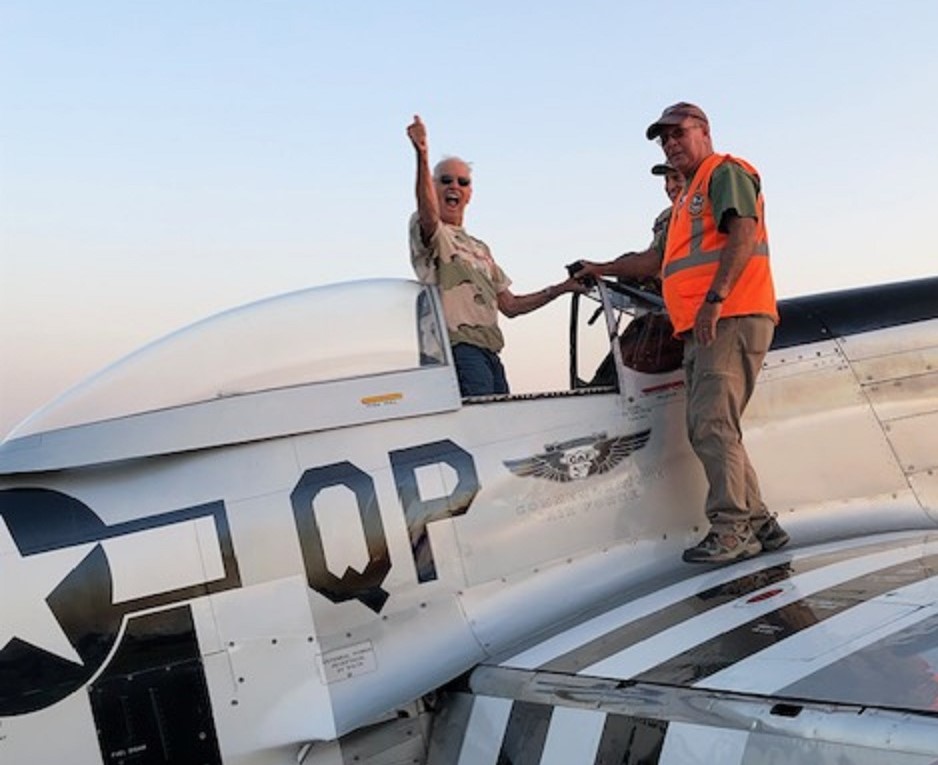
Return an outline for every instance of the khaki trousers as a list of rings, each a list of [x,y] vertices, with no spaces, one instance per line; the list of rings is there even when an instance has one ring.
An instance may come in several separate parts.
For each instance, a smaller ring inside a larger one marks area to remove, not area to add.
[[[767,511],[760,492],[757,476],[744,447],[740,421],[754,389],[757,377],[774,334],[774,322],[767,316],[753,315],[727,318],[718,321],[715,341],[708,347],[698,345],[690,334],[685,338],[684,367],[687,391],[686,420],[688,435],[693,450],[702,463],[709,485],[706,501],[706,513],[713,529],[720,531],[750,521],[756,530],[766,521]]]

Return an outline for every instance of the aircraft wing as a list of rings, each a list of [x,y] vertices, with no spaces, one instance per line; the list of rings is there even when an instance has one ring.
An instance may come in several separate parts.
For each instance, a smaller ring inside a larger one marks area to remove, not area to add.
[[[762,556],[740,564],[708,570],[629,599],[515,655],[477,667],[447,701],[431,743],[431,762],[468,763],[662,763],[935,763],[938,759],[938,534],[887,535]]]

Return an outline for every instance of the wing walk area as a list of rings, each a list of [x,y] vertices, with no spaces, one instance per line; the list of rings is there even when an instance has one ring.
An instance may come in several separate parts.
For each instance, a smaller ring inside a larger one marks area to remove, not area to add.
[[[866,555],[904,548],[920,543],[920,537],[911,543],[907,535],[886,535],[874,543],[832,544],[810,550],[764,556],[726,568],[716,569],[682,581],[616,608],[502,662],[502,666],[530,669],[537,668],[557,672],[579,672],[650,638],[657,638],[668,630],[720,607],[807,573]]]
[[[755,603],[737,602],[710,613],[705,625],[691,624],[685,629],[675,627],[681,634],[666,647],[658,640],[643,642],[643,650],[631,649],[640,655],[630,661],[622,653],[589,669],[589,673],[660,683],[684,685],[696,683],[769,647],[780,643],[853,607],[866,603],[883,594],[931,577],[938,573],[938,542],[930,545],[934,553],[915,561],[902,560],[904,549],[883,552],[856,560],[845,561],[797,577],[789,588],[779,588],[778,594]],[[638,662],[653,663],[661,652],[692,641],[699,641],[665,661],[644,669]],[[838,582],[833,581],[846,574],[851,578]],[[700,636],[712,634],[709,639],[700,641]],[[896,560],[885,569],[882,564]],[[891,612],[886,618],[895,618]]]
[[[496,665],[478,667],[470,676],[471,712],[461,740],[454,742],[450,761],[463,765],[558,765],[571,762],[632,764],[761,763],[782,755],[789,761],[873,763],[887,761],[901,765],[934,765],[938,753],[938,534],[887,534],[872,540],[835,543],[756,559],[702,573],[614,609]],[[478,749],[479,734],[490,742],[487,753]]]

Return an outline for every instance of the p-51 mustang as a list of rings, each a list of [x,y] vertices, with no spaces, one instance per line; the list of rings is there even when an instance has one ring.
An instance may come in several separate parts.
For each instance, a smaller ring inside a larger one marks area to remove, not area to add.
[[[227,765],[670,763],[934,763],[938,751],[938,286],[938,277],[782,301],[782,323],[746,416],[746,439],[768,501],[792,536],[792,545],[727,567],[682,564],[680,551],[702,535],[704,477],[685,440],[682,372],[630,369],[615,337],[634,316],[652,308],[650,297],[607,282],[572,300],[570,386],[545,393],[461,400],[436,292],[411,281],[375,280],[305,290],[221,314],[153,343],[84,382],[26,420],[0,446],[0,761],[5,765],[194,763]],[[591,384],[597,364],[612,349],[612,385]]]

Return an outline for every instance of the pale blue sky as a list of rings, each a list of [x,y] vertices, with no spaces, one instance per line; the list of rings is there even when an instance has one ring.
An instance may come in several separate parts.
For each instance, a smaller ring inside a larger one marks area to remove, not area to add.
[[[427,123],[433,158],[456,153],[474,162],[475,191],[466,226],[487,241],[521,293],[562,278],[561,266],[575,258],[604,259],[648,244],[652,219],[666,204],[659,180],[648,174],[661,149],[644,138],[644,130],[667,103],[690,99],[708,111],[716,149],[744,156],[762,171],[777,288],[781,296],[931,275],[938,260],[931,224],[937,204],[938,151],[930,134],[938,122],[938,3],[931,0],[805,2],[517,2],[490,0],[462,3],[362,0],[71,1],[3,0],[0,14],[0,437],[35,408],[95,370],[143,343],[224,308],[302,287],[372,276],[410,276],[404,224],[413,206],[413,154],[403,131],[415,112]],[[518,391],[563,378],[565,304],[506,323],[508,375]]]

